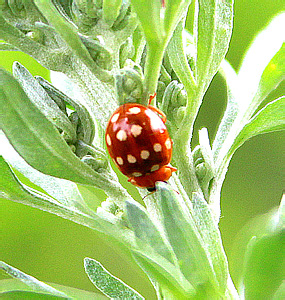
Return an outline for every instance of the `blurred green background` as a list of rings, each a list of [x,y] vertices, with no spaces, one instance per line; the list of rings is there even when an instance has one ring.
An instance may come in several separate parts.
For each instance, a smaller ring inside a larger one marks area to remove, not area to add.
[[[103,236],[84,227],[42,211],[9,201],[1,201],[0,212],[0,224],[1,240],[0,247],[1,259],[15,267],[43,281],[61,284],[91,291],[95,289],[85,274],[83,267],[83,258],[87,256],[98,260],[111,272],[139,291],[147,299],[154,299],[154,292],[146,276],[128,257],[120,253],[116,246]],[[220,223],[224,246],[230,260],[230,267],[234,263],[231,259],[233,252],[238,249],[232,249],[234,239],[238,231],[251,219],[256,215],[263,214],[279,204],[284,186],[284,133],[277,132],[256,137],[251,140],[241,147],[234,156],[228,171],[222,192],[222,217]],[[236,70],[239,66],[245,51],[255,34],[267,24],[272,17],[285,8],[283,0],[235,0],[235,9],[234,30],[227,58]],[[207,93],[195,125],[196,131],[202,127],[207,127],[212,139],[224,108],[225,96],[225,86],[219,74],[214,79]],[[10,71],[13,61],[17,60],[27,67],[32,74],[48,77],[48,72],[26,55],[16,52],[0,52],[0,65]],[[284,89],[284,85],[269,96],[270,101]],[[195,137],[193,144],[197,141]],[[6,278],[3,274],[1,278]]]

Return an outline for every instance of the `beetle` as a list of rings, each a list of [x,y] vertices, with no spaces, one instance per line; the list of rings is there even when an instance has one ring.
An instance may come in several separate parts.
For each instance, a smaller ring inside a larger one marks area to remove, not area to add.
[[[173,143],[165,125],[166,121],[166,117],[162,111],[150,105],[146,106],[136,103],[126,103],[117,108],[110,118],[107,125],[105,139],[108,151],[111,157],[121,172],[129,178],[128,181],[134,185],[142,188],[146,188],[150,191],[155,191],[155,183],[158,181],[167,181],[177,169],[169,165],[172,154],[172,147]],[[154,96],[151,95],[150,102]]]

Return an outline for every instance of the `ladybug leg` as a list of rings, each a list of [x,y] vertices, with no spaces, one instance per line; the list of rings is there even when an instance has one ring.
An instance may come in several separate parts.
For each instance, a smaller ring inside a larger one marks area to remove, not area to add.
[[[166,117],[166,116],[162,111],[155,107],[149,105],[148,108],[150,109],[159,115],[160,115],[161,119],[162,119],[163,123],[166,123],[167,118]]]
[[[152,100],[155,98],[157,94],[155,92],[154,94],[149,96],[149,100],[148,105],[151,105]]]

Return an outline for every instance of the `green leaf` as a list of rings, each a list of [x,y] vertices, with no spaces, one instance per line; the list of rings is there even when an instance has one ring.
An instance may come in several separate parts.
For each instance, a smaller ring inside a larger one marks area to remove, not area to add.
[[[50,196],[54,198],[62,204],[71,209],[75,209],[89,214],[92,214],[91,210],[87,207],[75,183],[66,180],[53,177],[42,173],[33,168],[25,162],[23,158],[16,152],[10,144],[8,140],[5,136],[3,132],[0,132],[0,145],[1,143],[0,155],[2,155],[6,161],[16,169],[23,175],[36,185],[46,191]]]
[[[256,109],[267,94],[275,88],[282,79],[284,79],[284,46],[281,45],[284,43],[284,34],[279,28],[284,28],[285,24],[284,20],[285,12],[275,17],[266,28],[259,33],[255,38],[244,57],[242,64],[238,73],[239,94],[239,98],[243,103],[244,109],[247,108],[249,117]]]
[[[285,44],[283,43],[279,51],[275,54],[266,67],[263,72],[259,83],[258,91],[255,97],[257,98],[256,101],[257,104],[261,103],[263,99],[281,83],[285,78],[285,65],[284,61],[285,53]]]
[[[199,233],[201,237],[201,242],[214,271],[216,277],[222,288],[222,289],[226,288],[226,284],[228,276],[229,277],[227,260],[222,243],[221,235],[218,227],[212,215],[209,205],[201,195],[197,193],[193,193],[193,199],[192,197],[193,207],[193,218],[196,224]]]
[[[92,216],[71,208],[65,206],[59,203],[54,199],[31,188],[21,183],[1,156],[0,157],[0,168],[1,172],[0,181],[0,199],[7,199],[46,211],[92,229],[114,237],[120,244],[135,245],[134,236],[131,230],[124,228],[115,226],[114,223],[118,222],[117,218],[114,215],[108,214],[109,219],[107,220],[102,218],[97,214],[93,213]],[[110,219],[112,215],[113,219]]]
[[[122,281],[114,276],[109,272],[97,261],[93,259],[89,258],[85,258],[84,263],[85,271],[91,281],[100,291],[106,295],[111,298],[120,299],[145,299],[141,295],[126,284]]]
[[[269,103],[262,109],[246,124],[237,137],[234,142],[232,146],[228,155],[232,155],[244,142],[252,137],[257,135],[275,131],[284,130],[285,128],[285,96],[278,99]]]
[[[15,300],[19,299],[24,300],[26,299],[29,300],[33,299],[38,300],[45,300],[64,299],[71,299],[71,298],[56,296],[43,293],[34,292],[28,291],[9,291],[1,293],[0,292],[1,299]]]
[[[173,299],[183,299],[188,297],[191,298],[195,293],[193,286],[187,280],[178,268],[167,260],[158,254],[154,252],[151,253],[151,248],[147,251],[148,253],[138,250],[132,249],[132,253],[135,259],[151,280],[153,282],[158,282],[161,286],[165,286],[170,290],[172,294],[177,297]]]
[[[66,294],[60,291],[59,291],[52,287],[42,282],[31,276],[26,274],[15,268],[3,262],[0,262],[0,268],[9,275],[21,281],[34,290],[32,291],[39,292],[43,292],[48,294],[62,297],[67,298],[69,298]]]
[[[224,60],[221,64],[220,73],[224,78],[226,82],[227,86],[227,106],[215,137],[212,148],[213,153],[213,157],[215,161],[218,159],[219,155],[224,156],[228,150],[225,144],[226,139],[227,139],[230,132],[231,128],[239,113],[241,109],[241,104],[238,97],[237,98],[238,92],[238,81],[237,74],[228,61]],[[220,154],[221,149],[223,150],[223,154]],[[227,146],[230,147],[230,145]]]
[[[60,135],[58,131],[44,116],[35,105],[31,102],[18,83],[8,72],[0,69],[0,91],[1,127],[11,143],[18,153],[34,168],[46,174],[84,184],[94,185],[101,188],[106,188],[112,195],[112,189],[118,198],[118,192],[123,192],[126,196],[128,195],[119,188],[117,183],[94,171],[88,166],[79,160],[74,154]]]
[[[126,201],[126,208],[129,222],[138,240],[137,240],[140,249],[144,249],[145,244],[146,245],[150,246],[153,250],[158,253],[169,261],[173,263],[173,255],[170,249],[169,245],[167,245],[157,228],[152,221],[149,216],[146,210],[140,205],[134,201]]]
[[[196,11],[194,23],[194,39],[196,42],[197,55],[196,64],[196,74],[198,86],[202,86],[201,91],[202,97],[204,93],[218,69],[227,52],[232,32],[233,20],[233,0],[196,0]]]
[[[248,245],[247,251],[245,257],[245,266],[243,279],[244,289],[244,294],[246,299],[271,299],[282,284],[285,275],[284,268],[285,238],[284,223],[284,215],[279,215],[278,217],[275,215],[271,222],[275,228],[269,233],[262,236],[261,238],[253,237]],[[274,222],[279,216],[279,226],[276,226],[276,222]],[[282,212],[279,210],[278,215]]]
[[[64,94],[47,81],[44,78],[37,76],[35,78],[50,96],[51,98],[56,100],[60,99],[62,101],[71,105],[75,110],[81,122],[82,126],[83,136],[79,138],[84,142],[89,145],[93,142],[95,134],[95,128],[94,123],[90,114],[86,108],[82,105],[81,104],[76,102],[66,95]],[[66,85],[68,86],[67,82]]]
[[[112,75],[98,66],[94,61],[90,55],[87,49],[82,42],[78,34],[74,25],[66,20],[55,7],[51,0],[35,0],[34,2],[45,17],[48,21],[55,29],[60,36],[72,50],[93,73],[95,73],[98,78],[103,81],[110,81],[113,79]]]
[[[118,16],[120,12],[120,9],[122,4],[122,0],[103,0],[103,18],[105,22],[111,26],[114,22]]]
[[[50,97],[47,93],[41,86],[35,78],[29,73],[27,69],[18,62],[14,62],[13,67],[13,73],[14,77],[18,80],[28,97],[35,105],[46,117],[49,121],[53,123],[56,127],[66,133],[68,138],[71,143],[74,143],[76,139],[76,132],[74,127],[71,123],[66,114],[63,113],[57,105]]]
[[[184,43],[183,38],[183,30],[185,26],[185,19],[180,21],[180,22],[173,33],[172,38],[171,38],[167,47],[167,51],[170,60],[171,66],[179,78],[187,92],[187,99],[192,102],[195,100],[191,98],[193,91],[196,87],[196,82],[194,78],[194,75],[188,63],[185,51]],[[189,120],[189,115],[188,118]]]
[[[46,299],[68,299],[65,297],[55,296],[44,293],[34,292],[31,287],[28,286],[22,282],[17,279],[5,279],[0,281],[0,299],[16,299],[14,300],[23,299],[33,299],[37,300]],[[109,299],[105,296],[100,294],[69,287],[56,284],[50,282],[49,285],[56,289],[61,291],[68,295],[68,298],[84,300],[95,299],[102,300]]]
[[[143,1],[139,0],[131,0],[132,7],[133,7],[141,24],[147,43],[151,44],[152,43],[161,43],[163,38],[165,35],[161,18],[160,19],[160,14],[162,7],[160,0],[147,0]]]
[[[163,215],[162,221],[169,241],[176,255],[182,272],[188,281],[199,291],[199,289],[205,289],[206,294],[212,295],[214,287],[218,293],[224,293],[225,291],[227,276],[225,275],[224,264],[222,263],[218,266],[214,266],[210,256],[208,257],[204,243],[202,242],[202,238],[197,229],[197,226],[189,213],[188,209],[180,196],[179,196],[164,183],[160,182],[157,185],[157,190],[160,208]],[[215,273],[214,267],[221,268],[218,274]]]

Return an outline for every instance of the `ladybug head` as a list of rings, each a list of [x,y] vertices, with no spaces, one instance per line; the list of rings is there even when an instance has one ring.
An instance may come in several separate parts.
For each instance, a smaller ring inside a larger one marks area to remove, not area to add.
[[[155,189],[155,183],[158,181],[166,181],[171,177],[172,173],[176,171],[177,169],[168,165],[167,166],[163,166],[159,169],[156,171],[149,173],[147,173],[141,176],[137,177],[130,177],[128,181],[132,183],[134,185],[143,188],[147,188],[147,190],[151,192],[156,190]]]

